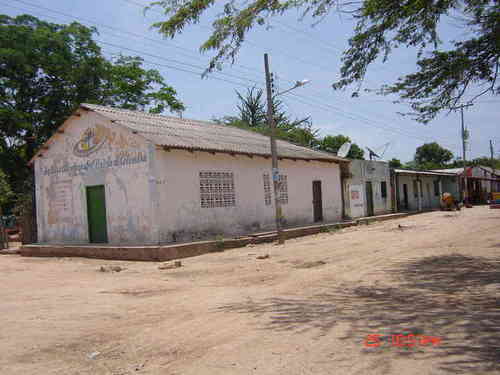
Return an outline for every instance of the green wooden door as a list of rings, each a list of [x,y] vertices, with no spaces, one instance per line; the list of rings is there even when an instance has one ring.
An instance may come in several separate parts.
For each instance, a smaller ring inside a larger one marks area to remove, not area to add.
[[[87,210],[89,234],[89,239],[91,243],[105,243],[108,241],[107,236],[106,209],[104,185],[100,185],[98,186],[90,186],[86,188],[87,202]]]

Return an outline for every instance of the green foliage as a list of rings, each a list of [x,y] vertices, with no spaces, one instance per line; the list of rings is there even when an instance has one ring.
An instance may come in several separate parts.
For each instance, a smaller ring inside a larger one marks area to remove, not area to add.
[[[7,204],[9,202],[13,195],[13,193],[6,175],[1,169],[0,172],[0,208],[1,206],[0,212],[5,212],[4,208],[3,206]]]
[[[390,160],[389,161],[389,167],[392,168],[402,168],[403,166],[402,162],[398,159],[394,158]]]
[[[436,169],[446,167],[448,163],[452,160],[453,156],[452,152],[442,147],[436,142],[432,142],[423,145],[417,148],[414,159],[418,169]]]
[[[497,82],[500,59],[500,3],[496,0],[449,0],[437,1],[363,0],[359,2],[323,0],[296,0],[292,1],[252,0],[247,2],[204,0],[160,0],[151,4],[163,9],[167,19],[153,25],[161,33],[171,38],[182,32],[186,26],[196,23],[213,8],[222,4],[223,8],[213,23],[213,32],[201,46],[201,51],[216,51],[206,71],[219,69],[225,60],[234,61],[249,31],[254,27],[270,25],[273,17],[278,17],[291,10],[298,11],[299,17],[308,15],[316,22],[336,19],[326,16],[333,12],[349,12],[357,21],[353,36],[349,39],[349,47],[344,53],[339,79],[333,88],[340,89],[353,84],[361,85],[370,65],[379,58],[385,63],[393,50],[399,47],[418,49],[417,71],[399,78],[394,84],[383,86],[379,94],[398,94],[402,100],[409,102],[412,116],[418,121],[426,123],[431,120],[441,111],[456,106],[477,84],[482,85],[481,91],[471,101],[483,94],[490,93],[496,95],[500,94],[500,87]],[[462,41],[445,40],[439,29],[450,14],[463,25]],[[446,50],[438,48],[445,42],[452,46]]]
[[[466,165],[469,166],[485,166],[500,170],[500,159],[496,158],[490,159],[492,158],[484,156],[482,157],[476,158],[471,160],[467,160]],[[458,168],[463,167],[463,162],[461,158],[458,158],[452,162],[449,166],[451,168]]]
[[[223,251],[224,249],[224,239],[223,235],[220,234],[215,237],[215,242],[216,250],[214,251]]]
[[[325,151],[330,152],[337,153],[339,149],[343,144],[347,142],[351,142],[351,140],[348,136],[340,135],[333,136],[329,135],[325,137],[320,141],[319,145],[319,149]],[[353,143],[346,157],[352,159],[359,159],[364,160],[364,151],[357,144]]]
[[[144,69],[140,58],[122,56],[113,61],[106,60],[92,36],[98,31],[75,22],[67,25],[49,23],[25,14],[14,18],[0,14],[0,160],[3,171],[7,174],[10,185],[16,193],[24,191],[21,182],[27,179],[29,172],[27,164],[37,150],[54,132],[57,127],[83,102],[110,105],[132,109],[147,109],[156,113],[168,110],[177,111],[185,109],[183,105],[177,98],[175,90],[166,84],[157,71]]]
[[[237,105],[237,114],[233,116],[228,116],[218,119],[213,119],[217,123],[241,128],[258,132],[265,135],[270,135],[270,130],[267,121],[267,105],[263,90],[254,87],[247,90],[245,94],[236,91],[239,102]],[[277,138],[281,139],[304,146],[313,147],[317,146],[317,138],[318,130],[313,128],[309,117],[298,119],[291,119],[284,109],[284,104],[275,96],[272,100],[274,119],[276,126]]]
[[[470,163],[470,165],[476,165],[487,166],[495,169],[499,169],[500,171],[500,159],[496,158],[490,159],[492,158],[486,157],[480,157],[473,159]]]

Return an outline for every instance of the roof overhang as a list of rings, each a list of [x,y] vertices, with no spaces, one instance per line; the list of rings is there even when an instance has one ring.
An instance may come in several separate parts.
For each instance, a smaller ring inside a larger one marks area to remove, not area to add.
[[[457,175],[453,173],[449,173],[430,171],[422,171],[412,170],[400,169],[396,169],[393,171],[397,174],[402,175],[423,176],[433,176],[452,177],[456,177]]]
[[[180,150],[192,152],[206,152],[212,154],[227,154],[235,156],[237,155],[241,155],[249,157],[262,157],[267,159],[272,157],[268,154],[258,153],[250,153],[238,151],[204,148],[189,147],[179,146],[157,145],[157,149],[160,149],[165,151],[176,150]],[[278,156],[278,160],[288,160],[297,161],[299,160],[308,162],[313,161],[332,163],[339,164],[346,164],[350,163],[350,159],[343,159],[317,158],[294,157],[288,156]]]

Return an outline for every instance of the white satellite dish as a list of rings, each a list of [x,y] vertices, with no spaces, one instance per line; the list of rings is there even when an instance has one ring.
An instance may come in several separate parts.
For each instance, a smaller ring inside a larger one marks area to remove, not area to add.
[[[345,142],[339,149],[337,152],[337,156],[342,157],[346,157],[349,152],[350,149],[352,145],[351,142]]]

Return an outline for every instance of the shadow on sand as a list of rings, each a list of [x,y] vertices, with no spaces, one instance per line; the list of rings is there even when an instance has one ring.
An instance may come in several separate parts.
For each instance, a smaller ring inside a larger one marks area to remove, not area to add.
[[[221,306],[220,311],[247,313],[266,318],[263,329],[304,331],[314,329],[324,336],[339,322],[348,322],[349,330],[342,339],[361,342],[369,334],[381,334],[383,340],[397,334],[427,335],[440,337],[443,343],[429,350],[422,348],[394,348],[397,355],[414,356],[415,360],[432,357],[438,359],[439,369],[451,373],[479,374],[500,371],[500,260],[478,257],[467,257],[459,255],[429,257],[400,264],[393,270],[389,271],[395,282],[389,287],[376,285],[348,288],[330,287],[331,291],[304,299],[275,298],[261,301],[248,301],[244,303]]]

